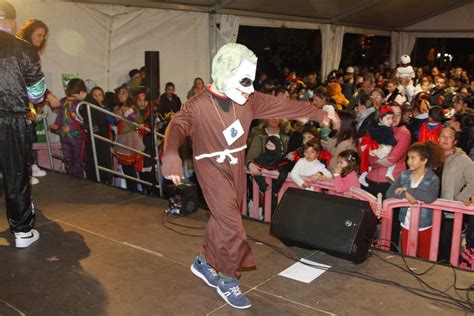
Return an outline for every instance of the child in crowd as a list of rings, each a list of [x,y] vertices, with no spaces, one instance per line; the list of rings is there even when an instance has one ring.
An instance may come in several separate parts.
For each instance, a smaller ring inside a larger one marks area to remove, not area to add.
[[[423,123],[420,128],[418,139],[419,142],[434,141],[432,142],[438,143],[439,134],[443,126],[442,124],[444,116],[443,113],[443,109],[439,106],[434,106],[429,109],[428,114],[428,121]]]
[[[390,106],[385,106],[380,109],[375,117],[378,123],[376,124],[369,125],[367,134],[362,138],[360,148],[361,154],[362,152],[360,170],[361,174],[359,178],[360,183],[366,187],[368,187],[368,183],[366,181],[366,177],[371,168],[369,165],[369,156],[377,156],[379,159],[386,158],[392,149],[396,142],[392,129],[393,118],[394,114]],[[387,168],[386,177],[389,182],[393,182],[394,178],[393,173],[395,166],[393,165]]]
[[[150,129],[150,125],[151,119],[155,117],[155,111],[151,109],[147,100],[146,90],[142,89],[135,96],[135,100],[137,113],[141,116],[145,128],[138,129],[138,133],[142,136],[143,143],[145,148],[144,151],[152,157],[154,156],[153,139],[153,133],[146,129]],[[148,182],[153,183],[154,181],[154,175],[153,171],[154,169],[154,158],[143,157],[143,166],[141,171],[139,174],[141,179]],[[154,189],[151,187],[143,186],[144,192],[150,195],[154,194]],[[159,144],[159,139],[157,139],[158,146]]]
[[[286,179],[288,175],[288,171],[285,167],[289,162],[284,160],[284,156],[283,145],[279,137],[275,136],[269,136],[266,141],[265,145],[265,149],[263,153],[253,161],[257,165],[261,168],[268,170],[275,170],[279,172],[278,178],[273,184],[273,191],[278,192]],[[263,176],[256,175],[254,178],[257,183],[259,187],[260,192],[264,192],[267,190],[268,186]]]
[[[412,117],[410,121],[407,126],[410,131],[411,135],[411,142],[413,143],[418,141],[421,127],[423,123],[427,122],[429,115],[429,110],[431,106],[429,101],[430,99],[430,95],[423,92],[417,94],[412,102]]]
[[[409,169],[403,172],[397,180],[391,185],[386,194],[387,198],[406,198],[410,204],[414,204],[420,201],[427,203],[432,203],[437,199],[439,190],[440,183],[439,179],[431,169],[441,165],[444,154],[443,150],[435,143],[429,141],[425,143],[414,143],[409,149],[407,163]],[[420,213],[420,219],[418,233],[418,242],[417,257],[425,259],[429,259],[433,214],[431,209],[421,208]],[[400,209],[399,218],[402,227],[401,242],[401,253],[407,254],[408,235],[410,227],[410,207],[405,207]]]
[[[54,124],[50,125],[51,130],[59,134],[64,157],[64,165],[67,173],[82,178],[84,177],[83,155],[84,155],[86,137],[79,123],[76,119],[76,111],[78,104],[82,101],[84,101],[87,95],[87,89],[84,81],[78,78],[69,80],[65,90],[67,96],[59,101],[61,105]]]
[[[335,189],[337,193],[341,193],[347,191],[352,187],[356,187],[360,188],[360,185],[358,177],[359,157],[356,151],[352,150],[345,150],[340,153],[337,157],[337,164],[334,170],[334,175],[333,173]]]
[[[94,163],[92,145],[90,140],[89,127],[89,120],[86,106],[82,106],[79,111],[79,113],[83,120],[82,125],[87,136],[87,139],[85,149],[85,168],[86,178],[93,181],[97,181]],[[105,138],[111,139],[109,123],[106,114],[91,107],[92,126],[94,133]],[[112,163],[110,145],[106,142],[96,139],[95,142],[97,162],[99,166],[100,166],[110,169],[112,168]],[[104,92],[102,88],[96,86],[91,89],[90,94],[86,97],[86,101],[97,106],[104,107]],[[112,176],[109,172],[100,171],[100,179],[102,183],[112,184]]]
[[[139,151],[143,151],[145,147],[143,143],[142,139],[139,135],[135,126],[127,122],[120,120],[118,123],[118,133],[116,137],[116,141],[121,144],[132,148]],[[137,170],[140,171],[141,163],[143,161],[142,156],[130,150],[115,145],[114,149],[114,153],[117,157],[120,165],[135,165]],[[142,124],[143,120],[141,116],[135,112],[132,105],[128,102],[123,102],[120,107],[120,112],[123,117],[138,124]]]
[[[299,186],[303,188],[311,188],[311,182],[322,180],[327,180],[333,177],[331,174],[321,162],[317,159],[318,155],[321,150],[321,146],[318,142],[314,140],[310,140],[304,147],[304,158],[299,159],[293,168],[290,174],[291,179]],[[304,179],[301,177],[308,177],[309,179]]]
[[[293,167],[300,158],[304,157],[304,145],[308,143],[309,140],[314,140],[320,143],[320,139],[319,132],[317,128],[311,127],[313,128],[307,128],[303,131],[302,136],[302,142],[301,146],[290,152],[286,155],[286,159],[289,161],[290,169]],[[331,155],[328,150],[322,149],[318,155],[318,160],[322,162],[327,168],[331,159]]]

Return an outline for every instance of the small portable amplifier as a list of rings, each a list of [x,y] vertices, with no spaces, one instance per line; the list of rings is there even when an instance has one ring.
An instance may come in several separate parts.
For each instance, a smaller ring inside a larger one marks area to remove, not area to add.
[[[173,214],[184,215],[182,216],[188,215],[196,211],[198,207],[198,192],[196,184],[182,184],[178,186],[172,185],[167,187],[168,194],[169,210],[168,208],[169,213]]]

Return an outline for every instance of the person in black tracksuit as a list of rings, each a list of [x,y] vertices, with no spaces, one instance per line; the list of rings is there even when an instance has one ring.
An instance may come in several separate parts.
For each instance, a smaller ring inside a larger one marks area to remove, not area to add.
[[[8,220],[11,232],[15,234],[15,243],[17,248],[24,248],[28,246],[39,238],[39,233],[33,229],[35,221],[35,210],[32,202],[29,181],[31,173],[30,159],[32,148],[32,139],[26,116],[29,101],[36,103],[42,101],[46,89],[44,75],[41,69],[40,59],[34,47],[13,35],[16,23],[16,13],[14,7],[9,3],[0,0],[0,171],[3,175],[3,183]]]

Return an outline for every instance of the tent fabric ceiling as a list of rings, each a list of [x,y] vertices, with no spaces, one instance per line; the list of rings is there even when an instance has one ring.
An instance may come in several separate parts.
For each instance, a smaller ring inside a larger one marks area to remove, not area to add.
[[[275,18],[320,23],[326,23],[384,30],[393,30],[400,31],[409,26],[424,20],[472,2],[472,0],[430,0],[429,2],[408,0],[366,0],[362,1],[344,0],[289,0],[222,0],[218,1],[214,0],[140,0],[136,1],[124,0],[72,0],[72,2],[103,3],[144,7],[217,13],[269,18]]]

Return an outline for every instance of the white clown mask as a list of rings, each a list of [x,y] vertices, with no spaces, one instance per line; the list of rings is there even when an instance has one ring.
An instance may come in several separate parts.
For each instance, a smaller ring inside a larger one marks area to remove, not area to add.
[[[235,71],[232,76],[225,80],[224,81],[224,94],[233,101],[240,105],[243,105],[254,91],[253,83],[255,79],[256,70],[257,64],[245,58],[243,58],[240,64]]]

